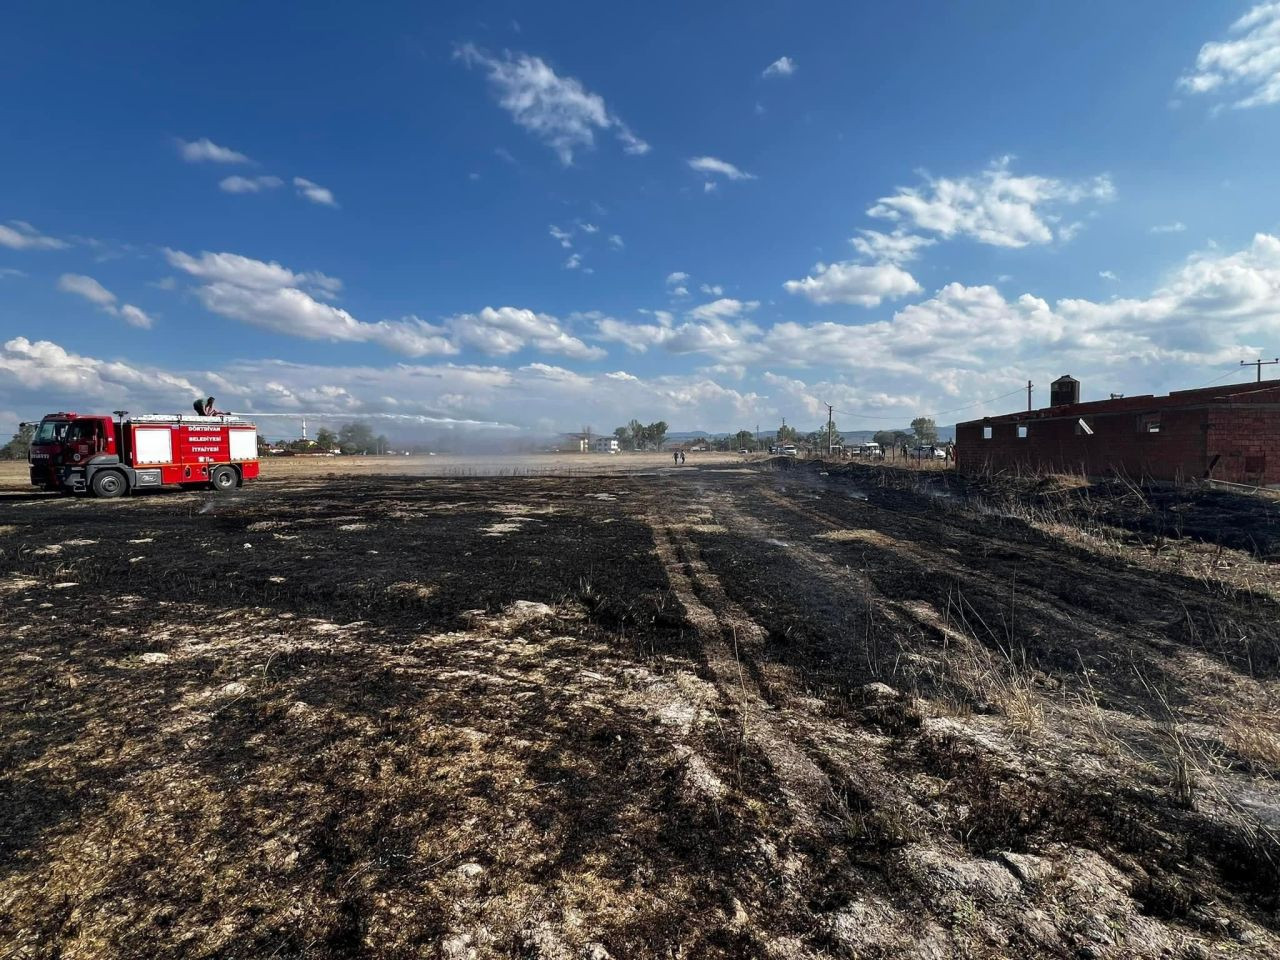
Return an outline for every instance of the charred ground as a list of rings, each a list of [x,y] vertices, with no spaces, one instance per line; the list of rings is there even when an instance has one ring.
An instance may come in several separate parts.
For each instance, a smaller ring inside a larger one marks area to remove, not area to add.
[[[890,471],[763,466],[594,477],[325,477],[259,484],[226,501],[203,494],[158,494],[109,503],[10,495],[0,505],[0,952],[19,957],[421,957],[1272,956],[1280,947],[1277,858],[1280,829],[1280,596],[1268,502],[1163,501],[1150,490],[979,483]],[[1238,535],[1205,518],[1238,511]]]

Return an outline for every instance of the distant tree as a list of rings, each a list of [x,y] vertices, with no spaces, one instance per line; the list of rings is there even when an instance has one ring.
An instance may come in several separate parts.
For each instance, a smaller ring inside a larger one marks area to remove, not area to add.
[[[321,427],[317,432],[315,438],[316,444],[324,450],[328,451],[338,446],[338,437],[331,429]]]
[[[631,448],[633,450],[640,450],[644,448],[645,437],[643,424],[638,420],[633,418],[627,425],[626,429],[629,433]]]
[[[618,443],[620,449],[625,450],[629,450],[634,449],[629,427],[625,426],[618,426],[614,432],[614,436]]]
[[[938,443],[938,435],[936,425],[933,419],[924,417],[918,417],[911,422],[911,428],[918,444],[925,445],[931,445]]]
[[[380,454],[386,453],[389,447],[389,439],[384,435],[379,434],[375,439],[375,449]]]
[[[780,442],[798,442],[799,438],[798,432],[794,427],[784,424],[777,429],[776,439]]]
[[[668,424],[664,421],[657,421],[645,427],[646,437],[647,441],[652,445],[654,449],[660,449],[665,442],[668,429]]]
[[[35,431],[36,425],[32,423],[24,423],[19,425],[18,431],[13,435],[10,441],[0,448],[0,460],[26,460]]]
[[[825,451],[828,443],[828,428],[825,421],[807,438],[808,442],[818,450]],[[833,422],[829,441],[834,445],[842,445],[842,438],[838,428]]]
[[[367,453],[376,449],[376,438],[368,424],[358,421],[346,424],[340,428],[338,438],[341,452],[346,455]]]
[[[261,434],[257,434],[257,452],[260,457],[267,455],[270,449],[270,443]]]
[[[899,430],[882,430],[875,433],[872,439],[883,448],[890,449],[899,447],[913,435]]]
[[[739,430],[732,438],[732,446],[736,449],[743,449],[754,450],[755,446],[755,436],[750,431],[744,430]]]

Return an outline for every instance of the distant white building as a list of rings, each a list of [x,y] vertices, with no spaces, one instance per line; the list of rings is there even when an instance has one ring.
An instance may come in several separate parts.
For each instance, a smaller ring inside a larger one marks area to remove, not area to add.
[[[598,453],[618,453],[620,448],[618,439],[614,437],[600,437],[595,440],[595,451]]]

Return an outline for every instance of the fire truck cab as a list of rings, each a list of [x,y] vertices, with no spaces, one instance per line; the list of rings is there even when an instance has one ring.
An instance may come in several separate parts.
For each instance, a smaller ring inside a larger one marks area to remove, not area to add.
[[[118,410],[114,416],[56,413],[45,416],[34,433],[29,455],[32,485],[66,493],[89,493],[101,497],[119,497],[135,489],[155,488],[172,484],[191,488],[202,487],[229,491],[258,476],[257,430],[253,423],[234,416],[132,415]]]

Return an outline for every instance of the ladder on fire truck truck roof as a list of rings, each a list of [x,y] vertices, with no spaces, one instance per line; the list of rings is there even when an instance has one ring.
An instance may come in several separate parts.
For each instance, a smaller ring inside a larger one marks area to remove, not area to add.
[[[174,423],[204,426],[239,426],[250,427],[254,426],[253,422],[234,415],[204,416],[177,414],[152,414],[148,415],[130,415],[126,417],[127,421],[135,423]]]

